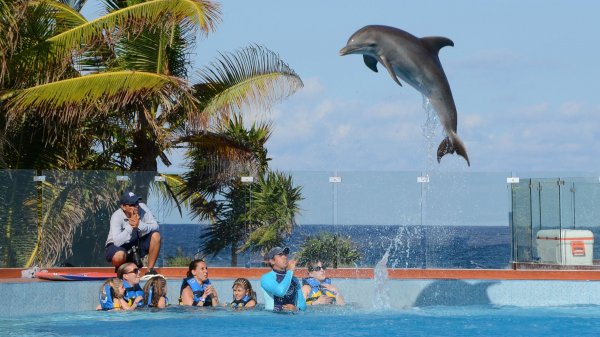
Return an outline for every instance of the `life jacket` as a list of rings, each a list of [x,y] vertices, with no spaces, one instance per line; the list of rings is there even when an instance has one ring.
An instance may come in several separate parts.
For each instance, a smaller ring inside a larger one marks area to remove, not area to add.
[[[141,287],[137,284],[134,286],[130,286],[127,281],[123,280],[122,281],[123,285],[125,288],[125,293],[123,297],[124,297],[125,301],[127,301],[129,305],[132,305],[135,299],[139,296],[143,297],[144,299],[144,293]],[[138,301],[137,307],[142,307],[146,304],[144,304],[144,300],[143,300],[139,302]]]
[[[253,299],[248,295],[244,296],[241,300],[235,300],[229,305],[233,308],[240,308],[245,307],[248,302]]]
[[[321,284],[331,284],[331,279],[326,278],[322,283],[315,279],[311,277],[302,279],[303,285],[310,285],[311,289],[307,297],[306,302],[310,303],[316,300],[320,297],[324,295],[335,299],[336,293],[326,289]]]
[[[113,295],[111,286],[107,284],[107,285],[104,286],[104,291],[100,291],[99,294],[99,300],[101,308],[105,311],[115,309],[116,307],[120,307],[119,303],[117,302],[113,302]]]
[[[148,299],[146,300],[148,308],[149,307],[153,307],[152,301],[153,297],[153,291],[154,287],[150,287],[148,294]],[[167,296],[163,296],[165,297],[165,306],[167,306],[169,305],[168,301],[168,297]]]
[[[192,305],[196,306],[201,300],[207,285],[211,285],[210,280],[206,280],[201,284],[199,284],[193,275],[183,279],[182,286],[181,284],[179,303],[181,306],[182,302],[181,295],[184,289],[188,286],[190,287],[192,291],[194,296]],[[206,297],[204,306],[212,306],[212,296],[210,295]]]
[[[281,311],[284,305],[289,304],[296,305],[297,301],[298,284],[295,278],[293,278],[287,291],[285,295],[281,297],[277,296],[273,296],[274,302],[274,311]],[[275,270],[273,270],[275,273],[277,282],[280,283],[282,282],[286,275],[286,273]]]

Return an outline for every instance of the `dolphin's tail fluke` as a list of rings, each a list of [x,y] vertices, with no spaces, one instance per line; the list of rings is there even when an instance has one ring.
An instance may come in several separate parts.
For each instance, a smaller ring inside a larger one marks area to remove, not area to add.
[[[456,153],[464,158],[467,162],[468,166],[470,166],[470,162],[467,153],[466,148],[464,144],[456,134],[452,134],[444,138],[444,139],[440,144],[437,151],[437,159],[439,164],[441,159],[445,154],[450,153],[452,154],[456,152]]]

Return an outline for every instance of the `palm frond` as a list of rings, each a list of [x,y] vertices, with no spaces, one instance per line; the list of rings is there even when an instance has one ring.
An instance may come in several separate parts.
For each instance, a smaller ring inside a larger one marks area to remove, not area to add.
[[[103,39],[107,31],[113,32],[117,31],[122,34],[137,34],[149,29],[158,29],[161,22],[165,28],[175,24],[180,24],[187,29],[199,28],[202,32],[207,33],[213,30],[220,14],[219,7],[211,2],[203,0],[151,0],[129,6],[112,12],[74,28],[61,33],[49,39],[57,49],[57,53],[69,53],[73,50],[77,50],[83,45],[89,45],[98,40]]]
[[[88,22],[78,11],[67,4],[55,1],[49,0],[36,0],[30,2],[29,6],[43,5],[52,10],[52,15],[56,20],[58,28],[59,26],[58,32],[60,32],[77,27],[84,24]]]
[[[208,123],[205,116],[226,118],[232,113],[238,111],[245,106],[268,109],[273,103],[277,102],[290,95],[303,86],[301,79],[286,63],[281,60],[277,54],[261,46],[249,46],[235,53],[221,54],[220,59],[212,63],[200,73],[201,83],[194,85],[196,93],[201,105],[201,113],[191,116],[195,125]]]
[[[160,100],[162,109],[170,109],[178,104],[191,105],[193,98],[188,93],[187,84],[178,78],[150,73],[125,71],[94,74],[45,84],[18,91],[16,95],[8,101],[9,112],[9,121],[14,119],[28,110],[34,110],[39,115],[49,117],[58,117],[61,123],[70,124],[86,119],[89,115],[101,113],[108,108],[113,108],[123,107],[131,103],[144,98],[154,97]]]

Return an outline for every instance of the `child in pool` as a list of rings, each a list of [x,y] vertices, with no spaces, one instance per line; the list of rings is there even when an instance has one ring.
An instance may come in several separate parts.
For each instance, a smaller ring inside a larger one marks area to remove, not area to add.
[[[123,285],[122,280],[118,278],[110,278],[105,281],[102,285],[100,289],[99,296],[100,305],[95,309],[100,310],[134,310],[136,307],[136,305],[129,305],[127,301],[124,298],[125,289]]]
[[[167,291],[167,286],[165,278],[161,276],[155,276],[148,280],[144,287],[144,297],[149,307],[161,308],[165,308],[168,304]]]
[[[239,278],[234,281],[234,283],[232,287],[233,291],[233,302],[229,304],[231,308],[253,308],[256,304],[256,294],[253,290],[250,281],[244,278]]]

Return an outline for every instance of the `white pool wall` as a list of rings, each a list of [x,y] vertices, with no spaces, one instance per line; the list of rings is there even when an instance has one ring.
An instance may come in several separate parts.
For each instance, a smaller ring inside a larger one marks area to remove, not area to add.
[[[495,280],[387,280],[382,294],[391,308],[406,308],[438,305],[453,306],[475,305],[524,306],[600,305],[600,282],[593,281]],[[23,282],[15,281],[11,283],[0,283],[0,317],[7,318],[40,313],[62,313],[94,310],[98,303],[98,293],[102,281],[85,281]],[[374,280],[360,279],[334,279],[333,283],[338,287],[348,302],[364,308],[381,309],[381,303],[375,303],[376,294]],[[221,301],[231,302],[233,279],[212,281],[218,292]],[[177,304],[181,280],[168,280],[168,295],[171,304]],[[263,296],[258,279],[251,282],[257,294],[259,303],[263,302]]]

